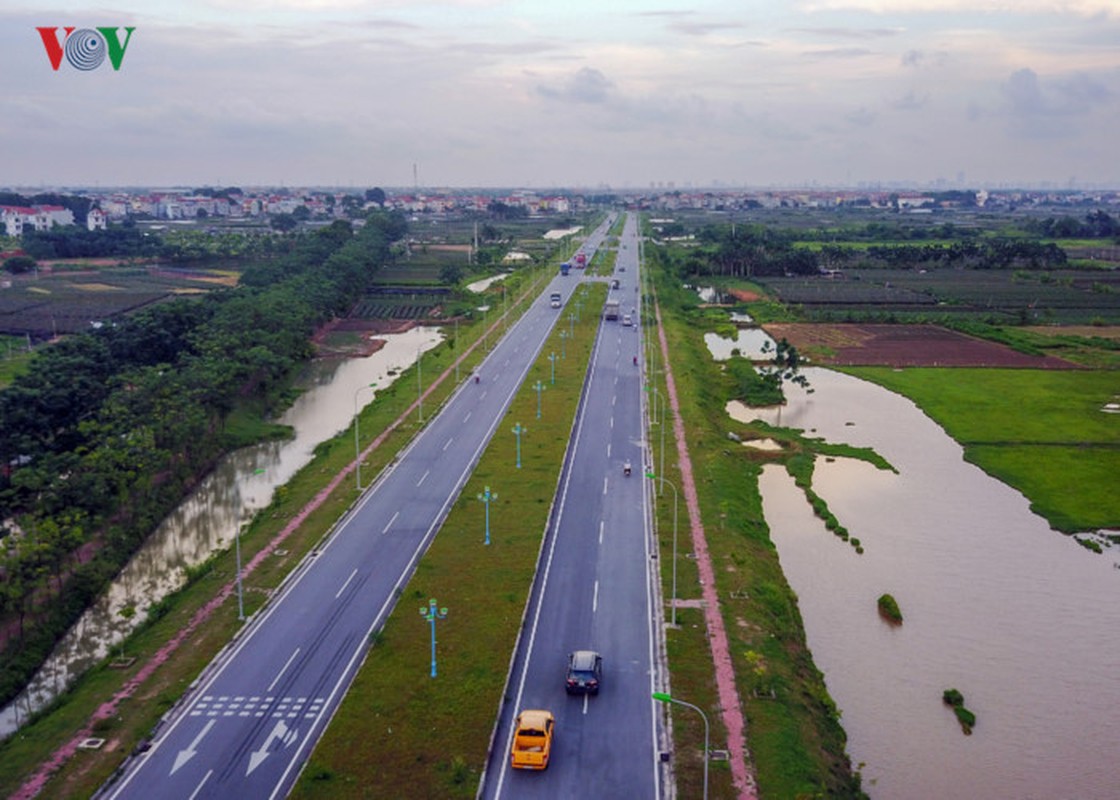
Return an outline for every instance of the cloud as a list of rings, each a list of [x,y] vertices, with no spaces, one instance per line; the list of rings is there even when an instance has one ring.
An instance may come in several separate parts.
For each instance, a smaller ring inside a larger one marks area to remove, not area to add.
[[[612,82],[599,70],[588,67],[584,67],[558,85],[538,85],[537,90],[540,95],[551,99],[584,104],[598,104],[606,101],[613,86]]]
[[[904,95],[894,100],[887,103],[888,108],[897,111],[914,111],[923,108],[926,104],[928,99],[927,95],[918,96],[915,92],[911,90]]]
[[[1077,73],[1054,82],[1049,86],[1044,85],[1035,72],[1027,67],[1014,72],[1000,88],[1001,94],[1008,104],[1008,110],[1011,115],[1019,117],[1029,117],[1082,115],[1112,99],[1112,93],[1108,88],[1090,76],[1083,73]]]
[[[1052,13],[1070,14],[1080,16],[1110,15],[1120,12],[1120,4],[1115,0],[808,0],[801,4],[801,10],[810,13],[830,11],[860,11],[881,14],[916,13],[961,13],[1018,14],[1022,15]]]
[[[866,28],[844,27],[806,27],[790,29],[794,33],[801,33],[820,36],[828,38],[843,38],[864,40],[897,36],[905,33],[905,28]]]

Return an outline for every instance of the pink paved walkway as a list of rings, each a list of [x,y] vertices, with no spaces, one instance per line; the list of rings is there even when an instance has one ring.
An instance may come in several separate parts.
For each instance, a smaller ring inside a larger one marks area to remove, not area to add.
[[[748,755],[745,743],[745,722],[735,684],[735,677],[726,630],[720,613],[713,568],[707,545],[675,384],[669,361],[667,338],[661,322],[660,307],[655,303],[662,359],[664,364],[668,400],[673,412],[674,431],[681,475],[681,488],[684,495],[689,516],[692,543],[698,568],[704,603],[704,613],[713,660],[721,714],[728,737],[727,744],[733,781],[740,798],[751,800],[757,799],[757,787],[752,767],[748,767]]]

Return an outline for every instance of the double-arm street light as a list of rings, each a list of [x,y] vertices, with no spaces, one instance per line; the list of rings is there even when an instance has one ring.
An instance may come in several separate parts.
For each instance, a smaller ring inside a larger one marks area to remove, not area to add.
[[[709,747],[709,724],[706,714],[697,706],[682,700],[674,698],[667,693],[661,692],[654,692],[652,695],[653,699],[666,703],[678,704],[692,709],[699,713],[704,723],[705,735],[704,751],[703,756],[704,761],[703,782],[703,799],[707,800],[708,794],[708,765],[710,752]]]
[[[359,392],[365,389],[376,388],[376,383],[370,383],[359,387],[355,390],[354,397],[354,421],[356,481],[357,490],[361,493],[361,467],[359,443],[359,413],[357,403]]]
[[[673,489],[674,495],[673,522],[673,547],[672,570],[672,590],[671,613],[671,624],[675,626],[676,622],[677,580],[677,547],[678,538],[677,534],[678,510],[678,503],[679,497],[677,489],[673,483],[662,477],[660,478],[651,472],[647,472],[645,476],[651,479],[662,481],[662,485],[667,484]]]

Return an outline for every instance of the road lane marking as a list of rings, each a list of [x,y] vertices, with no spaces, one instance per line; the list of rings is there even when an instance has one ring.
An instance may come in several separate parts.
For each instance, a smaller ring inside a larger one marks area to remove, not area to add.
[[[335,595],[335,599],[339,598],[356,575],[357,569],[355,568],[350,574],[342,586]]]
[[[605,496],[607,494],[608,486],[608,478],[604,476],[603,483],[603,488],[602,492]]]
[[[259,749],[250,754],[249,765],[246,773],[247,777],[270,755],[268,751],[274,739],[278,739],[284,747],[290,746],[298,736],[298,731],[289,728],[282,720],[278,720],[275,726]]]
[[[607,451],[607,458],[609,459],[611,455],[611,443],[608,442]]]
[[[600,581],[596,580],[594,585],[593,596],[593,601],[592,608],[594,614],[597,610],[598,597],[599,587],[599,582]]]
[[[430,474],[430,469],[423,474],[416,484],[417,488],[423,483]]]
[[[468,411],[466,415],[465,415],[463,419],[463,423],[465,423],[469,420],[472,415],[473,412]]]
[[[447,450],[454,440],[454,437],[450,437],[443,446],[442,450],[445,451]]]
[[[185,749],[180,751],[176,756],[172,767],[169,774],[173,774],[196,755],[199,743],[209,732],[217,720],[211,719]]]
[[[199,795],[203,787],[213,773],[213,770],[209,770],[189,797],[188,800],[195,800]]]
[[[602,545],[604,536],[605,522],[601,520],[599,528],[599,544]]]
[[[400,511],[396,511],[385,526],[382,531],[383,535],[387,533],[399,515]]]
[[[271,684],[268,687],[266,691],[271,692],[279,681],[282,676],[300,652],[300,648],[297,647]]]
[[[584,694],[583,702],[583,706],[582,713],[586,716],[589,706],[589,694]]]

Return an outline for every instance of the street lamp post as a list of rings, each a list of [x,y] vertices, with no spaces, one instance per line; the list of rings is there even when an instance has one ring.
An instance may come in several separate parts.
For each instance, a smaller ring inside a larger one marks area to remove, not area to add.
[[[568,314],[569,324],[569,338],[574,338],[574,327],[575,316],[574,312]]]
[[[539,379],[533,387],[536,390],[538,399],[536,416],[539,420],[541,417],[541,395],[545,387]]]
[[[436,621],[446,618],[448,612],[448,608],[441,608],[437,610],[437,603],[435,599],[431,598],[428,606],[421,606],[419,610],[422,617],[431,624],[431,664],[430,677],[435,678],[437,674],[436,649]]]
[[[549,356],[550,363],[551,369],[551,378],[550,382],[553,386],[555,383],[555,364],[557,357],[555,353],[551,352]]]
[[[520,440],[521,434],[527,432],[527,429],[518,422],[511,431],[515,434],[516,442],[516,468],[521,469],[521,455]]]
[[[242,585],[242,573],[240,547],[240,538],[241,526],[239,526],[235,534],[236,565],[237,573],[238,613],[238,620],[242,622],[245,618],[244,611]]]
[[[655,398],[653,415],[655,419],[657,415],[656,410],[659,403],[661,410],[661,418],[659,423],[655,422],[652,424],[659,424],[660,428],[660,458],[659,475],[664,475],[664,453],[666,420],[665,419],[667,405],[664,398],[660,394],[659,390],[655,387],[651,385],[646,389],[653,392]],[[658,494],[663,496],[663,484]]]
[[[490,545],[490,514],[489,509],[491,501],[496,501],[499,496],[495,493],[491,493],[490,486],[485,486],[483,493],[477,495],[478,500],[482,501],[485,506],[485,534],[484,545]]]
[[[703,759],[704,759],[703,786],[703,799],[707,800],[708,794],[708,766],[710,751],[710,736],[708,719],[705,713],[697,706],[682,700],[674,698],[667,693],[661,692],[654,692],[652,695],[653,699],[666,703],[671,703],[681,705],[692,709],[699,713],[703,721],[705,730],[705,739]]]
[[[361,486],[360,471],[361,467],[359,443],[359,414],[357,405],[358,393],[364,389],[376,387],[376,383],[371,383],[357,388],[354,394],[354,416],[355,446],[356,488],[360,493],[362,488]]]
[[[668,484],[673,489],[674,495],[673,526],[673,547],[672,570],[671,624],[675,626],[676,622],[677,579],[678,519],[678,504],[679,496],[677,489],[673,483],[661,477],[662,485]],[[657,480],[657,476],[650,472],[646,472],[646,477]]]
[[[418,392],[418,412],[419,422],[423,424],[422,387],[422,351],[418,345],[417,352],[417,360]]]
[[[561,358],[564,359],[566,358],[566,345],[567,335],[566,331],[559,331],[559,336],[561,343],[562,349]]]

